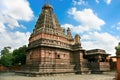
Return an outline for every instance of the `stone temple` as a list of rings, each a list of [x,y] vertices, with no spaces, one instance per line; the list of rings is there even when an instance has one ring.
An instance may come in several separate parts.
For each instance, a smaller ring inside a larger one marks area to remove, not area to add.
[[[108,54],[103,50],[99,49],[89,50],[88,51],[82,48],[80,38],[80,37],[77,33],[74,38],[69,27],[66,31],[64,28],[62,28],[56,16],[53,11],[53,7],[50,4],[46,3],[42,8],[41,14],[40,15],[36,23],[34,30],[29,39],[28,49],[27,52],[26,65],[24,66],[23,73],[26,74],[36,75],[51,74],[57,74],[70,73],[74,73],[79,74],[93,72],[98,72],[109,71],[109,54]]]

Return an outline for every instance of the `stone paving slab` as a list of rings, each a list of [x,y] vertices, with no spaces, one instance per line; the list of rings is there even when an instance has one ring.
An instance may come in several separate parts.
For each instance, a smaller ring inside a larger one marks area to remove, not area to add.
[[[13,73],[4,73],[6,74],[1,74],[0,76],[0,80],[115,80],[113,78],[116,76],[113,74],[103,74],[105,75],[101,74],[87,74],[77,75],[71,74],[61,75],[47,76],[36,77],[32,77],[22,76],[16,75]]]

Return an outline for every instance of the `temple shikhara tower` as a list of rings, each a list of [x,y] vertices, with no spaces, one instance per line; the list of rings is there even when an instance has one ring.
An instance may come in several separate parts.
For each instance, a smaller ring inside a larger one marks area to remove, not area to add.
[[[53,11],[53,7],[49,4],[45,4],[42,8],[42,11],[35,26],[35,29],[33,31],[29,40],[28,50],[27,57],[27,63],[28,67],[29,65],[32,71],[37,71],[41,73],[54,73],[73,72],[74,70],[75,65],[73,64],[77,64],[76,68],[76,70],[78,66],[79,68],[79,71],[81,71],[80,67],[79,67],[82,60],[83,60],[83,57],[85,50],[82,49],[80,40],[80,36],[78,35],[75,36],[75,38],[73,38],[71,32],[70,28],[67,29],[67,34],[65,34],[65,29],[62,28],[59,23],[56,17],[56,16]]]
[[[96,71],[109,70],[109,66],[108,64],[106,65],[107,61],[107,57],[110,56],[104,52],[106,51],[98,50],[98,48],[94,54],[92,54],[92,51],[88,51],[88,53],[86,53],[86,49],[85,51],[81,46],[80,36],[77,33],[74,38],[69,27],[66,31],[64,28],[62,28],[56,16],[53,11],[53,7],[50,4],[46,3],[42,8],[41,14],[40,14],[35,26],[34,30],[29,39],[28,49],[27,52],[26,57],[27,55],[26,64],[24,69],[24,73],[27,74],[39,75],[44,74],[51,74],[70,73],[86,73],[96,69]],[[90,64],[91,63],[94,65],[97,65],[97,69],[93,66],[92,69],[89,64]],[[102,69],[98,69],[100,65],[102,65]],[[103,59],[101,64],[100,64],[100,60]],[[99,54],[96,54],[97,53]]]

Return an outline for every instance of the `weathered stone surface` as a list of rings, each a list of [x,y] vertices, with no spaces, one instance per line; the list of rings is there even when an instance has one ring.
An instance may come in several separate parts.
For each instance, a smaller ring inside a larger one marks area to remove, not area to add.
[[[67,31],[65,31],[66,30],[62,28],[57,19],[56,16],[53,11],[53,7],[49,4],[45,4],[42,8],[42,11],[37,21],[34,29],[32,34],[31,35],[29,39],[29,43],[28,46],[26,64],[23,69],[24,72],[21,73],[34,75],[51,74],[69,73],[78,73],[76,74],[86,73],[92,70],[89,69],[94,69],[89,67],[90,62],[87,60],[89,60],[88,56],[85,51],[82,47],[81,45],[80,36],[77,34],[73,39],[70,28],[67,29]],[[94,57],[98,57],[96,54]],[[66,34],[65,32],[66,32],[68,33]],[[107,56],[103,57],[106,58],[106,57]],[[98,68],[100,66],[99,64]]]

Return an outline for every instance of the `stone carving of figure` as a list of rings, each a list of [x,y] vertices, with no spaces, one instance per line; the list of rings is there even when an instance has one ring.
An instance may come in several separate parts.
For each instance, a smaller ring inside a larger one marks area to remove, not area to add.
[[[72,38],[72,36],[70,28],[68,27],[67,31],[67,35],[71,38]]]

